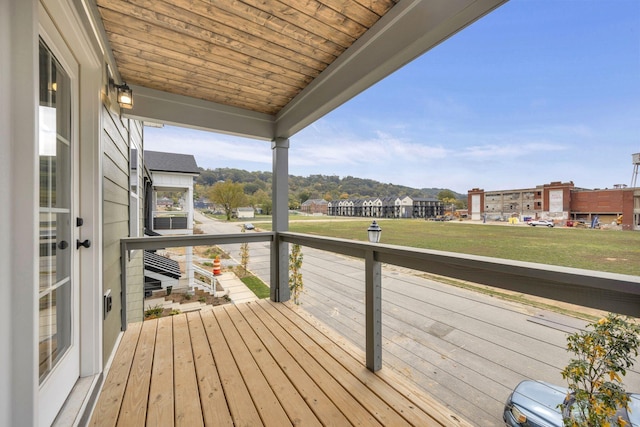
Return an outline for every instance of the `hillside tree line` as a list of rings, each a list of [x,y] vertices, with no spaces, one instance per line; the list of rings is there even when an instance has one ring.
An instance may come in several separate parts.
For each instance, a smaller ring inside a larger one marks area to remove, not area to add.
[[[341,177],[314,174],[306,177],[289,175],[289,208],[293,210],[300,208],[301,204],[310,199],[324,199],[328,201],[353,198],[388,197],[437,198],[447,204],[453,205],[458,209],[466,208],[467,196],[448,189],[432,188],[424,188],[420,189],[351,176]],[[205,197],[223,206],[226,214],[230,216],[231,209],[240,206],[251,206],[262,209],[263,214],[271,214],[272,208],[271,203],[272,172],[262,171],[250,171],[230,168],[205,169],[200,167],[201,174],[196,178],[195,199]],[[229,196],[221,199],[221,195]]]

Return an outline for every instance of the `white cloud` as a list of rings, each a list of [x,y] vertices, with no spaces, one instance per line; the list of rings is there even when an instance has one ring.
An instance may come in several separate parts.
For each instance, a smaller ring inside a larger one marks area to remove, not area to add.
[[[225,164],[242,162],[259,164],[261,169],[269,169],[272,161],[270,143],[265,141],[252,140],[244,138],[230,137],[225,135],[179,128],[166,127],[161,129],[151,128],[146,128],[145,149],[149,150],[188,154],[193,154],[199,166],[212,168],[219,167],[226,167]],[[229,167],[239,167],[234,165]]]
[[[539,154],[566,150],[567,147],[557,144],[545,142],[527,142],[515,144],[489,144],[464,147],[453,156],[471,160],[502,159],[503,160],[534,156]]]

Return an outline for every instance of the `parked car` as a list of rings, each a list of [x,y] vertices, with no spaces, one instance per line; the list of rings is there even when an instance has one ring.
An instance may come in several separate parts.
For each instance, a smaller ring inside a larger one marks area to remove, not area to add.
[[[503,413],[503,419],[508,427],[563,427],[563,413],[566,418],[570,414],[574,400],[573,394],[569,394],[567,388],[541,381],[526,380],[518,384],[506,402]],[[620,417],[630,426],[640,426],[640,394],[629,394],[629,411],[621,407],[614,416],[611,425],[616,425],[613,421]],[[567,406],[562,413],[559,405],[563,403]]]
[[[254,230],[255,228],[253,224],[251,223],[245,223],[243,226],[245,230]]]
[[[528,222],[528,225],[533,226],[541,226],[554,227],[554,223],[552,221],[546,220],[534,220]]]

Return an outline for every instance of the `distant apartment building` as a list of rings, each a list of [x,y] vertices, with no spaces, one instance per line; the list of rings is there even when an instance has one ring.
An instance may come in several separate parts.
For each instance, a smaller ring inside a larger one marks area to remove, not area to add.
[[[527,217],[554,220],[558,222],[581,219],[590,222],[597,215],[601,223],[611,223],[621,218],[621,224],[623,230],[640,230],[640,188],[628,188],[624,186],[618,186],[612,189],[587,189],[575,187],[574,182],[552,182],[548,184],[539,185],[533,188],[492,191],[487,191],[477,188],[468,191],[469,216],[474,220],[504,218],[512,216],[516,216],[522,219]]]
[[[366,198],[359,198],[338,200],[328,202],[327,207],[327,214],[333,216],[369,217],[378,218],[434,218],[444,214],[444,205],[438,199],[432,198],[412,198],[407,196],[402,198],[398,197]]]

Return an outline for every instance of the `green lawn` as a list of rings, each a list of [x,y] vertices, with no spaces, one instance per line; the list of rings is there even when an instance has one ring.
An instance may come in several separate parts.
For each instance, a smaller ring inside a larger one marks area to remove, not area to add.
[[[268,298],[270,295],[270,288],[260,279],[255,276],[247,276],[240,279],[257,297],[261,299]]]
[[[436,222],[410,219],[412,220],[383,220],[377,221],[383,229],[381,243],[478,255],[556,265],[634,275],[640,275],[640,233],[631,231],[595,230],[588,229],[532,227],[523,225],[510,226],[504,225],[460,223],[454,222]],[[336,218],[315,222],[310,221],[296,222],[292,216],[289,231],[367,241],[366,230],[370,224],[370,220],[345,221]],[[271,226],[262,224],[260,228],[267,229]]]

